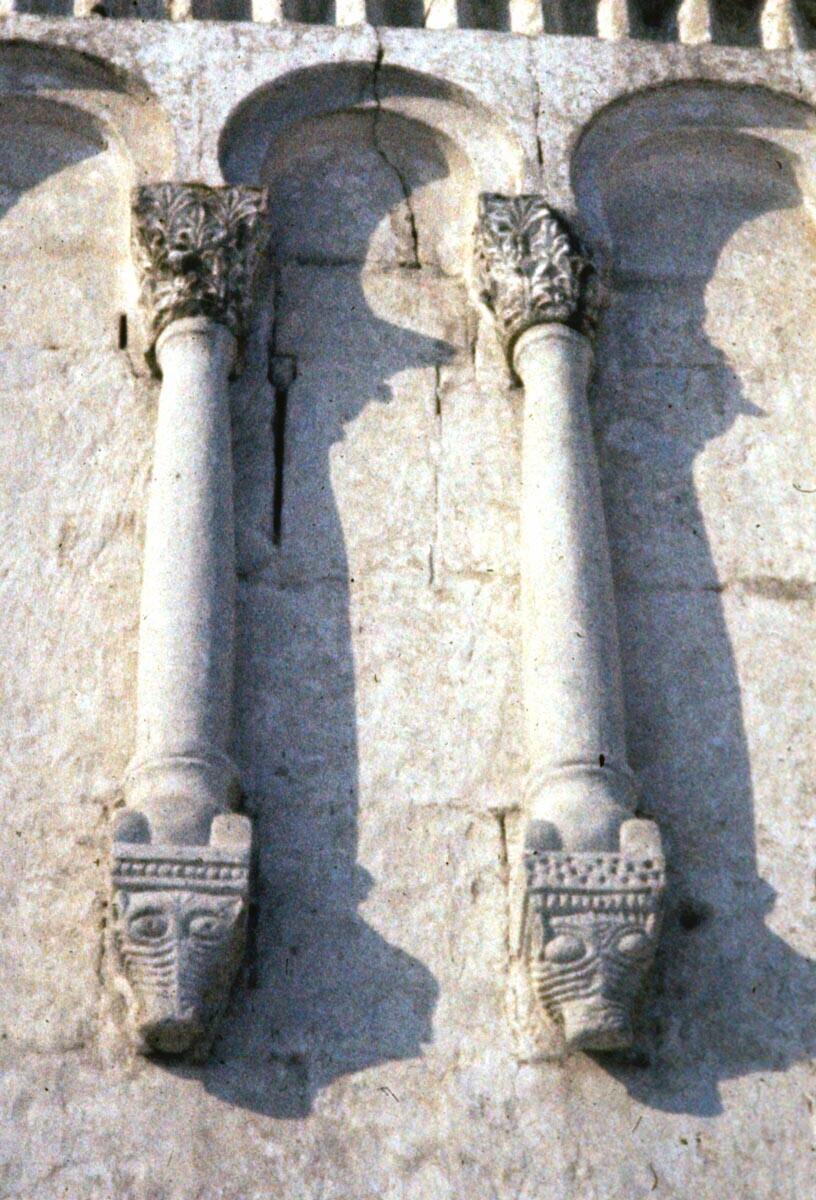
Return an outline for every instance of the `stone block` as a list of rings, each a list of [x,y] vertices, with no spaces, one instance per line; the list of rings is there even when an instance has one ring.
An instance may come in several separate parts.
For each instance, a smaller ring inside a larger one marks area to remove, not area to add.
[[[449,574],[479,574],[515,578],[519,575],[520,436],[521,402],[520,392],[500,386],[501,381],[489,377],[479,386],[469,373],[443,370],[439,384],[439,548],[437,570],[440,581]]]

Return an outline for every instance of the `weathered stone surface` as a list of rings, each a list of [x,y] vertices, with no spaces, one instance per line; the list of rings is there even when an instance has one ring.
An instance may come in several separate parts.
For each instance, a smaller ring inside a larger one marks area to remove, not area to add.
[[[812,55],[464,32],[385,31],[383,64],[433,76],[485,107],[392,94],[389,109],[419,123],[447,112],[444,136],[467,145],[483,190],[542,190],[592,238],[598,189],[576,191],[572,147],[604,106],[633,92],[693,78],[740,85],[742,159],[727,158],[722,128],[681,151],[670,139],[608,171],[620,210],[610,306],[602,315],[591,395],[616,583],[630,752],[645,814],[660,819],[669,865],[663,945],[630,1060],[560,1059],[514,992],[517,945],[511,919],[524,839],[514,784],[524,766],[520,707],[518,561],[520,409],[484,327],[474,365],[474,313],[457,260],[476,201],[443,251],[434,225],[468,189],[467,173],[433,178],[417,210],[421,269],[398,265],[410,252],[407,206],[387,169],[367,219],[359,187],[341,211],[356,214],[353,261],[320,266],[340,237],[325,205],[323,235],[287,243],[310,261],[282,263],[275,352],[299,360],[289,393],[280,545],[271,541],[274,397],[266,383],[266,330],[259,331],[234,394],[238,523],[251,535],[242,570],[234,746],[262,854],[255,945],[210,1064],[183,1070],[128,1059],[107,988],[110,960],[102,953],[108,821],[133,738],[139,574],[156,400],[135,356],[117,352],[120,312],[132,316],[133,282],[127,267],[127,192],[135,178],[193,178],[220,185],[218,139],[228,117],[256,90],[302,68],[356,62],[366,69],[361,106],[369,112],[378,38],[374,30],[10,17],[2,21],[3,88],[122,119],[127,153],[111,171],[112,148],[74,160],[62,141],[45,178],[33,162],[53,144],[29,116],[0,154],[13,203],[1,221],[0,638],[3,647],[2,958],[0,965],[0,1193],[16,1200],[265,1200],[274,1193],[300,1200],[618,1200],[619,1196],[791,1200],[813,1192],[813,738],[813,237],[797,166],[752,142],[785,137],[792,154],[812,156],[812,116],[793,128],[767,94],[816,100]],[[140,75],[154,96],[88,83],[101,59]],[[686,112],[731,112],[721,93],[693,94]],[[65,67],[43,52],[57,43],[82,53]],[[739,176],[739,205],[722,206],[730,170]],[[21,64],[21,39],[44,55]]]
[[[441,580],[449,573],[486,575],[517,579],[519,571],[519,530],[521,393],[517,390],[509,391],[500,372],[478,381],[471,370],[444,369],[440,375],[438,435],[439,447],[439,502],[438,549],[434,568]],[[480,498],[478,508],[472,503],[475,494]]]

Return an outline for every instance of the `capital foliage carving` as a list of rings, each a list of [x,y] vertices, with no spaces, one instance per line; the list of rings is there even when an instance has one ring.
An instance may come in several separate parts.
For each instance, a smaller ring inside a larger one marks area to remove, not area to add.
[[[510,197],[490,193],[480,196],[476,241],[476,264],[481,298],[494,315],[499,333],[509,357],[520,334],[530,327],[544,323],[564,324],[588,336],[593,334],[597,321],[600,293],[598,274],[587,250],[561,215],[536,193]]]
[[[529,844],[524,855],[527,874],[527,906],[526,933],[528,964],[533,990],[553,1021],[563,1029],[569,1048],[612,1049],[630,1044],[632,1007],[653,962],[660,932],[661,904],[665,883],[665,861],[659,852],[646,857],[635,854],[543,851]]]
[[[213,188],[200,184],[162,183],[137,187],[133,194],[133,254],[140,280],[140,299],[149,327],[152,347],[163,330],[174,321],[184,317],[205,316],[228,327],[238,340],[243,336],[253,274],[267,241],[266,190],[241,186]]]

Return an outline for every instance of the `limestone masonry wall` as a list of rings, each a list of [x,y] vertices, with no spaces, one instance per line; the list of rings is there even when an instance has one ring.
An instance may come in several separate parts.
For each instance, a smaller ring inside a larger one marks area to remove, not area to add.
[[[0,834],[0,1198],[39,1200],[806,1200],[816,1183],[816,992],[814,710],[816,291],[816,66],[805,17],[779,5],[777,50],[619,37],[528,35],[497,6],[450,6],[444,21],[489,29],[385,28],[432,21],[345,9],[326,11],[206,10],[223,21],[108,20],[12,13],[0,21],[0,642],[3,651]],[[130,250],[132,187],[164,181],[268,188],[270,247],[257,273],[242,360],[230,385],[237,571],[235,673],[231,746],[258,855],[246,957],[208,1062],[143,1057],[132,1049],[115,975],[109,867],[113,823],[135,742],[140,592],[158,396]],[[668,865],[662,934],[631,1049],[571,1054],[530,993],[523,953],[525,723],[522,688],[521,523],[524,417],[537,381],[514,373],[473,275],[474,232],[482,194],[541,194],[591,249],[604,282],[589,398],[614,585],[629,761],[637,781],[637,816],[658,822]],[[552,31],[605,32],[581,7],[567,5]]]

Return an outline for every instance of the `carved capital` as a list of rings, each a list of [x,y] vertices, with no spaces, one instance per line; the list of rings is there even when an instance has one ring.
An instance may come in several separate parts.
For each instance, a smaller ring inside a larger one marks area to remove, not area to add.
[[[160,333],[175,320],[202,315],[226,326],[240,340],[244,333],[253,275],[267,238],[266,190],[244,187],[211,188],[200,184],[163,183],[137,187],[133,194],[133,253],[140,281],[140,299],[150,331],[151,352]]]
[[[149,824],[140,813],[125,809],[114,844],[112,866],[114,941],[119,986],[128,998],[137,1047],[144,1052],[205,1057],[243,955],[250,888],[251,825],[245,817],[232,814],[215,817],[209,845],[167,845],[129,840],[134,834],[149,837]]]
[[[530,327],[544,323],[564,324],[588,336],[593,334],[597,320],[600,292],[598,275],[587,250],[562,217],[537,194],[508,197],[496,194],[482,194],[479,204],[479,217],[476,233],[476,264],[481,298],[494,315],[499,333],[511,363],[513,347],[520,334]]]
[[[562,1028],[569,1049],[610,1050],[632,1044],[632,1008],[654,958],[660,930],[662,897],[665,884],[665,862],[659,852],[646,856],[625,853],[560,852],[528,846],[525,853],[528,891],[525,937],[532,988],[551,1018]]]

